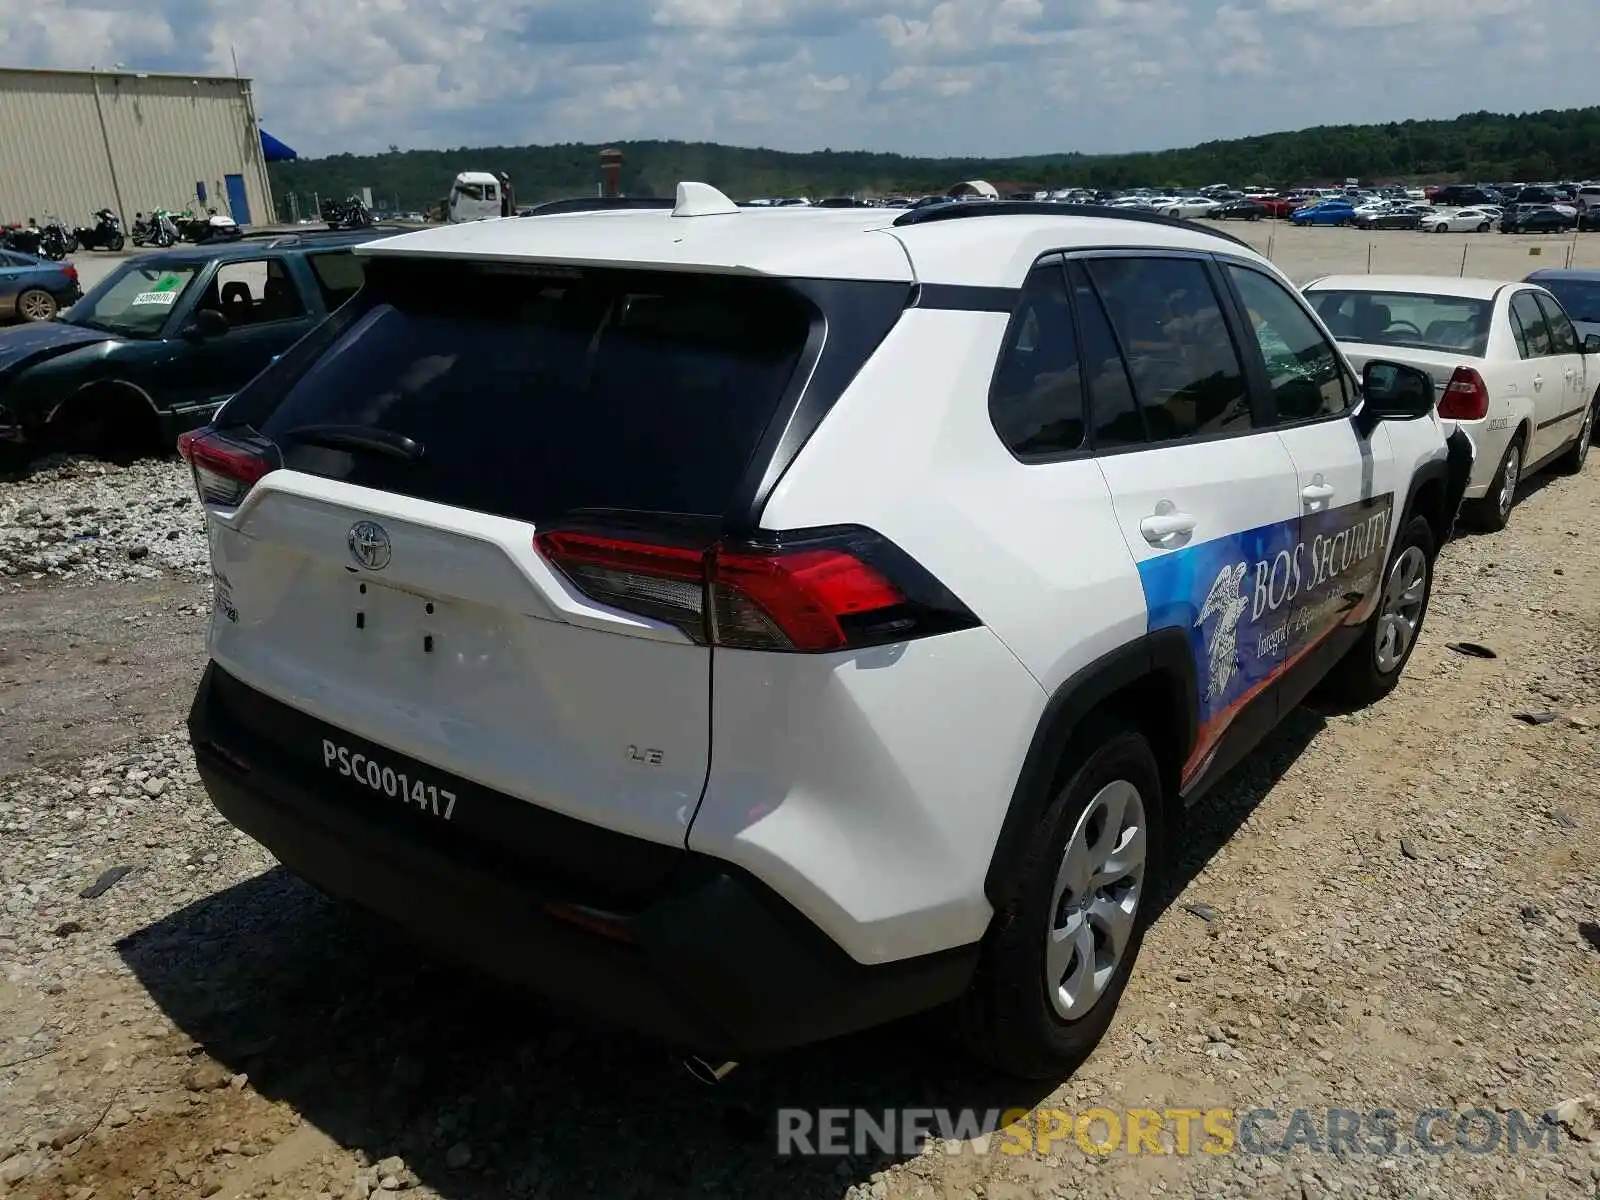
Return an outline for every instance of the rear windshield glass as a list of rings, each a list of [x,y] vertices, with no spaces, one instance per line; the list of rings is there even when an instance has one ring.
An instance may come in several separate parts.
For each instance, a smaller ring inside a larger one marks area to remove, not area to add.
[[[1552,278],[1537,278],[1533,281],[1554,293],[1571,319],[1586,323],[1600,323],[1600,279]]]
[[[289,390],[258,428],[280,445],[291,468],[450,505],[536,522],[590,508],[716,517],[723,513],[787,387],[811,330],[810,307],[794,293],[773,283],[712,277],[598,271],[562,277],[488,268],[375,260],[369,265],[364,310]],[[423,447],[417,461],[305,444],[293,432],[311,425],[357,426],[404,435]]]
[[[1307,296],[1329,329],[1339,341],[1449,352],[1481,357],[1486,351],[1493,302],[1487,300],[1424,294],[1326,290],[1314,290]]]

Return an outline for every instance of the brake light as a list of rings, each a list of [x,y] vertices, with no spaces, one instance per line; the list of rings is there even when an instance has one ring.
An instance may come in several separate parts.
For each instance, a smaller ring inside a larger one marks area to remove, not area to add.
[[[1475,369],[1462,366],[1455,370],[1438,405],[1438,414],[1441,418],[1455,420],[1481,420],[1487,415],[1489,404],[1489,391],[1482,377]]]
[[[62,265],[62,271],[64,275],[75,283],[79,282],[79,272],[75,265],[67,263]]]
[[[178,440],[178,451],[191,468],[197,492],[202,503],[227,508],[237,507],[258,480],[274,469],[275,464],[265,445],[247,443],[225,435],[209,426],[181,434]]]
[[[735,648],[817,653],[881,644],[977,625],[974,615],[915,562],[881,536],[859,528],[817,535],[795,544],[770,547],[719,543],[697,549],[574,531],[541,532],[534,538],[537,550],[588,596],[606,605],[672,624],[700,643]]]

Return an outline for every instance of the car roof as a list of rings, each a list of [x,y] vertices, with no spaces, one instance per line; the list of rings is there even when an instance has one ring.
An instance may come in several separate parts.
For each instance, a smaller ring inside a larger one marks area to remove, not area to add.
[[[330,231],[314,229],[303,232],[287,232],[247,236],[237,241],[207,245],[185,244],[137,255],[129,260],[171,266],[208,264],[214,262],[256,258],[288,252],[325,250],[360,244],[384,236],[389,230],[368,228],[354,231]]]
[[[564,212],[449,225],[365,243],[357,252],[366,257],[415,257],[706,272],[755,276],[877,280],[993,287],[1018,287],[1037,258],[1052,251],[1115,247],[1228,252],[1263,264],[1267,261],[1238,239],[1198,224],[1109,208],[1089,211],[1066,204],[984,201],[932,206],[921,210],[797,207],[740,208],[706,188],[727,207],[712,206],[702,215],[677,214],[663,207]]]
[[[1586,268],[1543,268],[1530,273],[1527,279],[1536,282],[1546,280],[1558,281],[1563,280],[1600,282],[1600,269]]]
[[[1362,291],[1456,297],[1467,299],[1492,299],[1504,288],[1515,285],[1515,281],[1478,278],[1422,275],[1333,275],[1321,277],[1306,285],[1305,290],[1332,291]]]

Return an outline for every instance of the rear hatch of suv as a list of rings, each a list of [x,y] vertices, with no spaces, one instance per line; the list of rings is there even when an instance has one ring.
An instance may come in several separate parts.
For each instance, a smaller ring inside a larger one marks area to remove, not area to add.
[[[643,901],[676,866],[708,774],[712,660],[696,557],[750,515],[760,483],[795,445],[799,397],[823,370],[827,286],[721,275],[479,264],[377,255],[364,293],[237,397],[185,448],[209,514],[217,603],[211,634],[212,700],[236,752],[264,756],[323,790],[439,840],[514,859],[582,899],[617,909]],[[832,373],[846,379],[903,307],[907,288],[860,283],[883,302],[836,346],[855,361]],[[697,570],[629,570],[629,531]]]

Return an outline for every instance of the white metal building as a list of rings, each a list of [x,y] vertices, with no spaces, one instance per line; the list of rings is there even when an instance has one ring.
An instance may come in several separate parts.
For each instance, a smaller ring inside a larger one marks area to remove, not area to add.
[[[88,223],[91,213],[108,205],[129,223],[139,211],[212,207],[243,224],[271,224],[276,219],[249,79],[121,71],[43,70],[0,68],[0,224],[57,216],[69,226]]]

